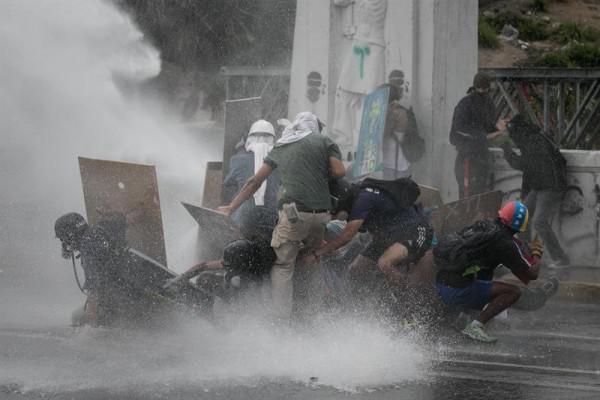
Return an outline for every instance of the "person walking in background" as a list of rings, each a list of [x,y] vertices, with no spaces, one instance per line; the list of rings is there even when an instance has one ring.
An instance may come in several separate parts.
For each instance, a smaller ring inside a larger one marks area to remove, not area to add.
[[[289,320],[291,316],[293,295],[293,279],[297,256],[300,251],[316,250],[323,240],[326,225],[330,218],[331,201],[328,182],[331,178],[345,176],[345,168],[341,160],[341,154],[338,146],[326,136],[321,135],[322,124],[315,115],[309,112],[303,112],[298,114],[293,122],[285,128],[281,139],[277,141],[272,151],[266,156],[262,165],[254,175],[247,180],[239,194],[226,206],[219,207],[219,211],[229,215],[254,194],[271,173],[276,169],[280,172],[282,187],[279,203],[279,219],[272,236],[271,244],[278,258],[271,271],[272,296],[275,316],[284,322]]]
[[[478,72],[474,77],[473,85],[469,90],[467,95],[455,107],[450,135],[450,143],[456,147],[457,153],[455,164],[455,173],[459,189],[459,199],[482,193],[490,190],[490,155],[488,147],[490,141],[505,133],[506,120],[498,120],[496,110],[489,94],[491,83],[491,77]]]
[[[569,258],[561,246],[552,228],[552,220],[559,212],[567,185],[566,168],[566,161],[558,149],[540,130],[537,126],[529,122],[521,115],[517,115],[507,125],[509,136],[520,151],[520,155],[516,154],[509,143],[503,146],[504,156],[511,167],[523,172],[521,194],[533,220],[533,226],[543,240],[548,251],[555,263],[549,265],[549,267],[565,268],[569,266],[570,262]]]

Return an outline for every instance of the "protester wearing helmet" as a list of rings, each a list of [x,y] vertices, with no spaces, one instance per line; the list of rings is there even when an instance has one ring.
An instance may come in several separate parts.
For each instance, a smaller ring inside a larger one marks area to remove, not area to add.
[[[281,199],[279,201],[278,221],[272,236],[271,244],[278,257],[271,271],[271,283],[274,317],[284,323],[290,322],[293,302],[293,280],[296,264],[296,259],[300,251],[311,251],[319,245],[325,232],[325,226],[330,218],[331,202],[328,185],[329,178],[343,177],[346,171],[341,159],[339,147],[326,136],[321,135],[322,125],[316,116],[310,112],[301,112],[285,130],[256,173],[248,179],[238,194],[228,205],[219,207],[219,211],[230,216],[246,201],[251,198],[274,171],[279,171],[282,183]]]
[[[121,270],[126,262],[127,246],[125,239],[126,221],[124,215],[119,213],[107,213],[95,226],[89,226],[84,217],[76,213],[68,213],[57,219],[55,225],[56,237],[61,241],[63,258],[72,259],[75,268],[75,259],[80,258],[85,277],[85,281],[80,288],[87,296],[86,305],[73,313],[73,324],[78,325],[88,323],[95,325],[110,325],[118,319],[131,319],[136,312],[132,305],[139,304],[136,291],[121,278]]]
[[[434,250],[435,261],[440,270],[437,276],[437,290],[442,300],[449,306],[467,309],[481,310],[478,316],[463,329],[462,333],[476,340],[494,343],[497,339],[489,335],[483,330],[483,326],[495,316],[511,306],[520,299],[521,291],[517,286],[493,280],[494,269],[500,265],[504,265],[525,284],[537,279],[539,271],[539,262],[543,249],[542,241],[534,241],[530,249],[513,235],[525,231],[529,218],[527,207],[519,201],[511,201],[500,209],[497,220],[480,220],[456,233],[441,238]]]
[[[262,165],[264,159],[272,149],[275,141],[275,131],[271,123],[263,119],[255,121],[251,126],[246,139],[240,146],[238,153],[231,157],[229,164],[229,171],[224,180],[224,200],[229,203],[240,191],[246,181],[257,172]],[[242,204],[230,217],[240,226],[244,235],[250,239],[257,235],[269,240],[277,218],[277,193],[279,189],[280,181],[279,175],[276,171],[263,182],[254,195]]]

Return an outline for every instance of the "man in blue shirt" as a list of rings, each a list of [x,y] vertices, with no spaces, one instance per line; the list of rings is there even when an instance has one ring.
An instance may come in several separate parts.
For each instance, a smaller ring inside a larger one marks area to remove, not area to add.
[[[381,272],[393,285],[405,285],[408,277],[396,267],[403,264],[417,263],[431,246],[433,238],[433,232],[419,206],[414,204],[419,194],[418,185],[409,178],[403,178],[393,181],[381,181],[367,178],[360,186],[355,186],[339,208],[350,210],[348,222],[341,234],[317,250],[312,257],[317,258],[329,254],[350,241],[359,230],[367,231],[372,237],[371,243],[351,264],[349,273],[352,279],[361,281],[366,277]]]

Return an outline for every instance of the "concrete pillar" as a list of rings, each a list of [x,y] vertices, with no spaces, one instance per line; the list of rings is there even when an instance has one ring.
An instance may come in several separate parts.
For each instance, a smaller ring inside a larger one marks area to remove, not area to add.
[[[457,189],[453,171],[455,152],[447,141],[454,107],[467,90],[477,69],[477,48],[478,0],[388,0],[385,32],[386,54],[385,66],[386,78],[391,70],[400,69],[405,73],[406,81],[405,103],[413,107],[417,117],[421,133],[427,142],[428,149],[426,158],[413,165],[413,174],[420,182],[440,188],[444,199],[448,200],[457,198]],[[342,34],[356,22],[354,10],[339,5],[347,2],[343,0],[298,0],[292,67],[289,114],[291,118],[301,110],[313,110],[328,123],[333,122],[335,89],[343,60],[351,46],[351,40]],[[308,74],[316,71],[321,78],[319,89],[311,90],[314,97],[308,96]]]

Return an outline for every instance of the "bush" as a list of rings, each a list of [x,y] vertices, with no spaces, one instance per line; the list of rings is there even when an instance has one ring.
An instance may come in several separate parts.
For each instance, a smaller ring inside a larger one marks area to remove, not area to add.
[[[541,56],[533,61],[533,67],[556,68],[572,68],[576,66],[574,65],[565,51],[556,51]]]
[[[484,17],[483,20],[493,27],[498,32],[500,32],[504,25],[509,24],[517,28],[521,24],[524,19],[523,17],[511,11],[505,11],[500,13],[493,17]]]
[[[590,43],[586,43],[582,44],[576,44],[569,47],[568,49],[556,51],[539,56],[533,61],[532,66],[536,67],[559,68],[596,68],[600,63],[600,47]]]
[[[547,23],[543,21],[539,20],[527,19],[523,19],[517,27],[519,31],[519,39],[527,41],[534,41],[545,40],[549,38],[550,34]]]
[[[531,2],[531,6],[535,11],[539,12],[543,12],[547,11],[547,1],[545,0],[533,0],[532,4]]]
[[[553,34],[553,38],[560,43],[566,44],[572,41],[587,42],[596,42],[600,40],[600,31],[590,27],[580,26],[573,22],[567,22],[561,24]]]
[[[478,28],[478,42],[480,47],[487,48],[498,48],[499,42],[495,29],[488,23],[484,21],[480,21]]]
[[[585,68],[597,68],[600,64],[600,48],[596,45],[589,43],[585,43],[583,44],[577,44],[572,46],[567,50],[568,56],[572,63],[578,67]]]
[[[519,32],[519,39],[527,41],[546,40],[550,35],[547,23],[541,20],[537,20],[532,18],[526,18],[518,14],[511,11],[503,12],[494,17],[483,18],[483,21],[487,23],[498,31],[499,33],[505,25],[509,24],[516,28]]]

